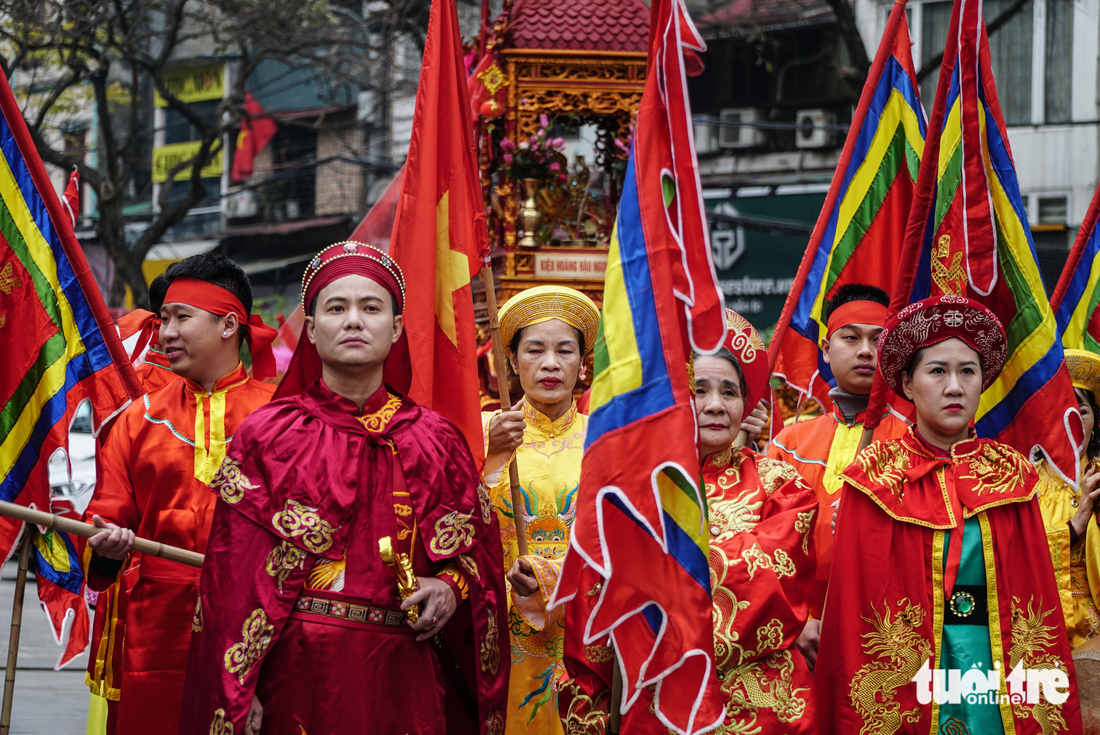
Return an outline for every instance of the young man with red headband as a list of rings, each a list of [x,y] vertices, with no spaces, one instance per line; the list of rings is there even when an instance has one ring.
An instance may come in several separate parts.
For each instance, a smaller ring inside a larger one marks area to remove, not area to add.
[[[219,493],[195,616],[180,735],[219,733],[294,735],[305,733],[503,733],[510,654],[500,535],[495,512],[465,440],[449,421],[400,394],[411,378],[403,359],[404,278],[395,262],[369,245],[351,242],[330,246],[309,264],[302,284],[305,331],[274,401],[256,411],[242,426],[212,487]],[[379,554],[383,541],[401,559],[418,590],[401,602],[396,575]]]
[[[269,401],[275,387],[260,380],[271,362],[270,345],[276,331],[250,316],[251,292],[247,277],[237,265],[220,254],[208,253],[173,264],[164,275],[168,285],[161,311],[160,341],[172,369],[179,377],[126,408],[111,433],[101,454],[99,483],[85,516],[104,530],[90,539],[89,586],[101,591],[115,582],[126,560],[131,561],[126,574],[138,576],[127,602],[116,733],[176,733],[191,632],[192,615],[198,592],[199,570],[156,558],[131,559],[134,535],[204,554],[216,498],[207,485],[214,477],[239,426],[252,411]],[[248,341],[252,350],[254,377],[250,379],[238,357],[241,342]]]
[[[849,283],[839,288],[824,310],[827,332],[820,344],[824,360],[830,367],[837,385],[829,394],[833,401],[833,411],[809,421],[795,423],[782,430],[768,448],[768,455],[793,465],[818,496],[820,521],[815,528],[815,545],[817,557],[817,579],[811,594],[810,619],[798,644],[812,667],[815,663],[821,614],[828,585],[834,547],[831,524],[833,508],[843,484],[840,474],[854,459],[858,451],[876,367],[877,343],[887,316],[888,295],[877,287]],[[895,439],[905,434],[907,423],[893,414],[884,417],[875,432],[875,440]]]

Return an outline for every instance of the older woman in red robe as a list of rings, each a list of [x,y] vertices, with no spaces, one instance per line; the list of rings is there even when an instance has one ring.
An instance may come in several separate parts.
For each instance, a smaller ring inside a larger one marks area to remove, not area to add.
[[[275,400],[244,423],[212,488],[219,495],[194,624],[181,734],[233,733],[287,735],[366,732],[502,734],[508,674],[508,638],[500,539],[495,513],[465,441],[451,423],[383,384],[383,363],[400,335],[405,282],[396,264],[381,252],[360,243],[341,243],[324,250],[307,268],[303,290],[306,330]],[[395,572],[380,558],[379,543],[385,538],[407,559],[420,590],[401,602]],[[421,608],[415,624],[405,615],[415,603]]]
[[[815,727],[810,671],[794,644],[805,625],[815,573],[813,535],[817,512],[816,496],[790,465],[733,445],[743,417],[759,402],[767,386],[767,359],[764,344],[756,330],[740,315],[727,310],[728,331],[723,350],[713,356],[696,355],[693,363],[701,452],[711,534],[709,560],[713,601],[714,649],[719,681],[727,699],[724,732],[765,733],[814,733]],[[594,572],[586,591],[567,604],[565,663],[570,679],[561,687],[560,708],[567,733],[590,735],[607,732],[614,653],[606,645],[582,645],[583,627],[603,581]],[[622,718],[623,733],[669,733],[652,712],[653,690],[649,688]]]

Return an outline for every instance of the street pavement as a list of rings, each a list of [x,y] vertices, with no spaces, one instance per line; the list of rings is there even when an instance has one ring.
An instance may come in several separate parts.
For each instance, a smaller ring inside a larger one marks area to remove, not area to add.
[[[10,731],[11,735],[79,735],[85,732],[89,695],[84,679],[84,673],[88,660],[85,653],[61,671],[53,670],[62,650],[55,642],[45,615],[39,605],[32,574],[27,581]],[[17,565],[11,561],[4,565],[0,579],[0,665],[6,664]]]

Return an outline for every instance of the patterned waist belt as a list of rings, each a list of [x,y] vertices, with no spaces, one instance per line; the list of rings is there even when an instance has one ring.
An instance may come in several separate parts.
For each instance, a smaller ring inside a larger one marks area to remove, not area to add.
[[[291,617],[351,627],[368,627],[381,626],[392,629],[389,632],[414,632],[405,623],[406,617],[404,611],[378,607],[344,600],[310,595],[300,595],[295,602]]]

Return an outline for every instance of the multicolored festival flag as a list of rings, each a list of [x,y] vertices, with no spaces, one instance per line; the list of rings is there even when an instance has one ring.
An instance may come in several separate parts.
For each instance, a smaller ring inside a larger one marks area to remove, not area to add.
[[[480,465],[485,456],[479,403],[474,314],[470,283],[488,255],[488,234],[469,109],[469,100],[455,0],[433,0],[431,9],[414,115],[412,133],[389,251],[405,273],[407,293],[402,341],[395,347],[408,357],[405,366],[394,360],[387,363],[387,381],[399,390],[407,387],[410,398],[444,415],[462,431]]]
[[[656,717],[677,733],[707,732],[724,719],[724,702],[714,668],[706,502],[701,486],[692,385],[688,372],[693,347],[711,353],[721,344],[726,325],[722,297],[712,266],[686,90],[685,52],[705,48],[680,0],[654,0],[651,15],[648,75],[609,253],[600,333],[595,350],[591,408],[576,516],[554,606],[573,598],[587,565],[606,580],[584,631],[585,645],[612,637],[623,676],[623,712],[631,709],[645,686],[656,685]]]
[[[72,220],[58,197],[35,148],[21,112],[6,79],[0,78],[0,265],[0,351],[5,357],[0,379],[0,500],[32,506],[45,511],[51,510],[48,464],[55,452],[68,446],[68,430],[78,403],[90,400],[95,434],[141,391],[74,233]],[[59,642],[64,643],[69,624],[75,635],[84,630],[80,651],[87,645],[87,613],[80,596],[80,564],[73,562],[73,542],[56,532],[44,543],[36,543],[35,565],[39,578],[48,582],[38,586]],[[24,524],[0,517],[0,556],[9,558]]]
[[[926,124],[911,54],[911,44],[904,4],[895,2],[854,116],[828,193],[769,347],[770,372],[798,391],[800,402],[810,396],[828,411],[833,403],[827,393],[836,385],[830,369],[821,357],[820,344],[827,331],[822,309],[838,288],[851,282],[876,286],[890,293],[894,285],[901,246],[924,145]]]
[[[1072,481],[1077,477],[1078,465],[1075,448],[1081,444],[1082,428],[1054,317],[1042,283],[994,82],[980,0],[955,0],[927,139],[890,312],[932,295],[957,294],[979,301],[995,313],[1007,331],[1009,357],[998,380],[982,394],[975,422],[978,435],[1003,441],[1029,456],[1041,451],[1053,469]],[[886,392],[878,380],[872,403],[880,408]],[[872,420],[881,413],[869,409]]]
[[[1100,354],[1100,271],[1100,231],[1097,227],[1097,219],[1100,214],[1100,187],[1098,187],[1079,230],[1051,301],[1063,348],[1088,350]]]

